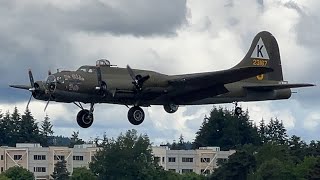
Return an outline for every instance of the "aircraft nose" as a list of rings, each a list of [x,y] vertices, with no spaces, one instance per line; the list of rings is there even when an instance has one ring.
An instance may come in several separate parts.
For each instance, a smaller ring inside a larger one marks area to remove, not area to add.
[[[46,81],[46,86],[45,86],[47,90],[51,93],[53,93],[56,89],[57,84],[57,80],[55,76],[54,75],[50,75],[50,77],[49,75]]]

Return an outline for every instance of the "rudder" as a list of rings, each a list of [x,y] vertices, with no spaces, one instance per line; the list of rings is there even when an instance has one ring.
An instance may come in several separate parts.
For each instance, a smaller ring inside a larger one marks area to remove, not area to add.
[[[244,80],[245,81],[256,82],[260,82],[268,80],[271,81],[283,81],[283,76],[280,56],[278,44],[275,38],[271,33],[266,31],[261,31],[263,32],[258,33],[253,40],[250,48],[246,55],[242,60],[241,62],[237,64],[234,68],[253,66],[257,66],[268,67],[272,68],[274,71],[270,73],[266,74],[259,75],[255,77]]]

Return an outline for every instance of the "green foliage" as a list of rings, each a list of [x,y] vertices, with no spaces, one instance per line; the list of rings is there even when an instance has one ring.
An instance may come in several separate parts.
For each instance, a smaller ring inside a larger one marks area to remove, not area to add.
[[[264,162],[272,159],[276,159],[281,161],[282,162],[291,162],[291,158],[288,147],[285,145],[280,145],[269,143],[267,143],[260,147],[258,151],[255,156],[257,161],[258,166],[259,166],[264,163]]]
[[[223,150],[234,149],[245,144],[252,144],[257,145],[261,144],[261,140],[257,131],[257,128],[253,126],[249,119],[248,112],[244,113],[239,116],[234,115],[234,112],[226,109],[218,108],[213,108],[209,118],[205,118],[199,130],[196,134],[196,136],[194,144],[196,148],[203,146],[219,146]]]
[[[34,178],[34,176],[32,172],[28,171],[28,170],[18,166],[14,166],[16,167],[12,167],[7,170],[3,173],[4,178],[5,180],[5,176],[6,177],[13,180],[33,180]]]
[[[317,142],[313,140],[312,140],[308,146],[307,149],[307,153],[305,153],[309,156],[320,156],[320,141],[317,141]]]
[[[79,131],[75,132],[74,130],[72,136],[71,134],[71,138],[70,141],[71,139],[69,147],[73,148],[75,144],[76,145],[80,145],[86,143],[81,139],[79,137]]]
[[[137,135],[137,130],[129,130],[123,135],[122,133],[116,140],[112,139],[105,139],[105,142],[103,142],[103,148],[99,151],[98,151],[93,160],[90,164],[90,168],[94,173],[98,175],[98,179],[148,179],[157,177],[157,176],[161,177],[161,173],[159,165],[155,162],[152,154],[151,145],[149,139],[147,135]]]
[[[316,162],[312,168],[310,170],[307,176],[308,179],[311,180],[319,180],[320,178],[320,157],[318,157]]]
[[[53,125],[51,124],[50,119],[48,115],[46,115],[44,119],[41,123],[40,130],[40,134],[42,135],[43,139],[42,145],[46,147],[49,145],[48,141],[48,137],[53,135],[53,133],[54,133],[52,129]]]
[[[228,162],[224,164],[214,171],[210,178],[210,179],[215,180],[227,180],[232,179],[243,180],[247,179],[249,173],[255,170],[256,166],[256,161],[253,155],[248,153],[244,151],[239,151],[234,154],[230,156]]]
[[[74,168],[73,171],[71,178],[71,180],[93,180],[97,179],[95,175],[88,169],[85,167],[82,167],[78,168]]]
[[[0,180],[11,180],[11,179],[5,176],[3,172],[1,175],[0,173]]]
[[[271,119],[268,125],[267,124],[266,135],[266,140],[267,138],[268,142],[271,142],[275,144],[279,144],[284,145],[286,143],[287,139],[286,129],[285,128],[282,121],[280,121],[276,117],[274,121],[271,117]]]
[[[293,163],[297,164],[298,163],[302,162],[307,154],[307,144],[298,137],[294,135],[288,140],[289,152],[292,158]]]
[[[17,134],[16,133],[17,138],[17,142],[22,143],[37,143],[42,142],[42,137],[38,128],[38,124],[36,123],[34,118],[28,108],[26,110],[22,116],[20,121],[16,122],[18,123],[19,130]]]
[[[192,144],[192,143],[188,141],[189,142],[185,142],[184,139],[183,135],[181,134],[179,138],[178,143],[175,142],[175,141],[171,144],[168,143],[167,146],[172,150],[187,150],[191,149],[193,145]]]
[[[308,173],[309,175],[316,164],[317,160],[317,158],[312,156],[308,156],[310,157],[305,157],[303,161],[299,164],[296,165],[298,166],[296,166],[294,171],[296,176],[301,179],[304,179],[308,177]]]
[[[205,176],[199,175],[193,172],[191,173],[189,173],[183,174],[179,176],[178,177],[182,180],[205,180],[206,178]]]
[[[38,125],[35,121],[35,120],[30,111],[27,108],[22,117],[19,113],[18,109],[15,107],[13,112],[11,115],[8,111],[5,115],[1,114],[0,115],[0,138],[0,145],[15,146],[17,142],[18,143],[36,143],[43,142],[45,138],[41,135],[39,130]]]
[[[259,124],[259,127],[258,132],[260,136],[262,143],[266,143],[267,141],[267,128],[265,124],[265,121],[262,119]]]
[[[290,164],[284,163],[275,158],[273,158],[273,159],[265,161],[260,167],[257,171],[255,179],[260,180],[272,179],[273,180],[292,180],[297,179],[296,175],[294,174],[292,166]]]
[[[57,163],[55,165],[53,174],[51,175],[54,180],[64,180],[69,179],[69,177],[70,173],[68,171],[66,167],[66,161],[64,160],[60,161],[57,161]]]

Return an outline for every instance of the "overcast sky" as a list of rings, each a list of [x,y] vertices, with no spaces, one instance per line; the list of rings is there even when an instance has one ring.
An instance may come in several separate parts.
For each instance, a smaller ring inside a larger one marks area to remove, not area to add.
[[[306,82],[319,84],[320,14],[320,1],[316,0],[203,0],[199,1],[193,0],[90,0],[0,0],[0,109],[12,111],[15,105],[20,111],[24,111],[30,93],[9,88],[7,84],[29,84],[27,70],[31,67],[36,80],[46,79],[47,70],[66,69],[73,70],[84,64],[93,65],[98,58],[105,58],[123,68],[128,64],[135,68],[148,69],[168,74],[173,74],[220,70],[232,67],[240,61],[247,51],[254,36],[260,31],[265,30],[269,31],[277,38],[280,48],[285,79],[293,83]],[[121,132],[135,128],[141,133],[147,133],[155,144],[170,142],[183,134],[186,140],[193,140],[205,116],[209,114],[212,105],[182,107],[174,114],[167,114],[160,105],[145,109],[146,118],[143,124],[137,127],[130,124],[127,119],[127,110],[126,106],[100,104],[95,107],[95,122],[91,128],[83,129],[78,127],[75,118],[79,109],[72,104],[50,103],[47,112],[43,111],[46,102],[34,101],[29,106],[38,122],[48,113],[54,126],[55,135],[71,136],[72,131],[79,131],[82,138],[87,140],[105,133],[109,136],[116,136]],[[271,102],[261,102],[241,103],[242,108],[249,109],[251,119],[258,122],[263,118],[267,121],[272,117],[277,117],[283,121],[290,135],[295,134],[307,141],[320,138],[320,95],[319,86],[311,88],[296,89],[291,99]],[[233,108],[231,104],[222,104],[223,107]]]

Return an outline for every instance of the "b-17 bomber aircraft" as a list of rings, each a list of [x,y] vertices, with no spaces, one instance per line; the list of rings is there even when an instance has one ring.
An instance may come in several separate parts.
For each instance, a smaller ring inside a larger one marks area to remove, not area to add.
[[[111,64],[108,60],[103,59],[96,61],[96,66],[81,66],[77,71],[63,71],[52,74],[50,72],[48,78],[44,81],[34,81],[32,73],[29,69],[30,85],[10,85],[11,87],[28,90],[32,93],[27,106],[27,108],[32,97],[39,100],[47,101],[45,108],[46,109],[50,101],[69,103],[73,103],[81,109],[77,115],[77,124],[83,128],[87,128],[91,126],[93,122],[94,105],[98,103],[106,103],[126,105],[127,107],[132,106],[129,110],[127,116],[130,122],[134,125],[139,125],[145,120],[145,113],[141,107],[148,107],[152,105],[163,105],[164,109],[167,113],[175,113],[180,105],[197,105],[223,103],[288,99],[291,95],[291,88],[305,87],[314,85],[305,83],[297,84],[291,84],[283,80],[283,76],[279,51],[278,44],[274,36],[268,32],[264,31],[257,34],[253,40],[250,49],[243,59],[235,66],[229,69],[219,71],[179,75],[167,75],[152,71],[145,70],[131,69],[129,65],[125,68],[119,68]],[[90,109],[84,109],[81,103],[90,103]],[[235,114],[241,114],[241,108],[236,106],[235,110]]]

